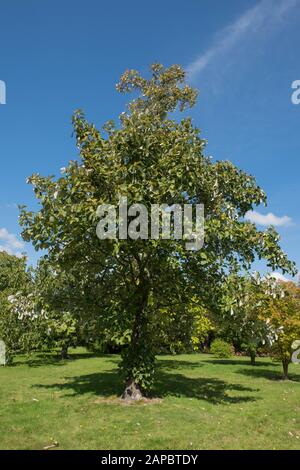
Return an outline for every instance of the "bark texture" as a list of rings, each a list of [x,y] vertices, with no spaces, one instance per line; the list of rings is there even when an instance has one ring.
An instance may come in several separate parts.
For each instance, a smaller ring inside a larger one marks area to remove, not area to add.
[[[137,401],[142,399],[143,397],[141,390],[138,384],[135,383],[133,379],[129,379],[126,384],[125,389],[122,395],[122,399],[127,400],[133,400]]]

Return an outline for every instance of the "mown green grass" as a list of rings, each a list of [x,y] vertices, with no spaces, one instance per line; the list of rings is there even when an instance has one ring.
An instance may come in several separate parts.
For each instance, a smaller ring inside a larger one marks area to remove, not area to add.
[[[0,449],[42,449],[56,441],[59,449],[300,449],[300,365],[291,365],[291,381],[281,381],[281,365],[264,358],[258,359],[258,366],[252,367],[246,358],[237,357],[230,360],[218,360],[209,355],[159,356],[159,368],[154,394],[159,400],[127,406],[122,404],[115,399],[123,389],[117,373],[118,355],[93,356],[81,349],[73,352],[69,361],[58,361],[54,356],[35,356],[30,359],[17,358],[13,367],[0,367]]]

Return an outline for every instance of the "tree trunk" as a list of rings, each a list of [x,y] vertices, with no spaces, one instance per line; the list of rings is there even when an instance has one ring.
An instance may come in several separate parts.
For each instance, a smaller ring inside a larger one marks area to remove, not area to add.
[[[251,361],[251,365],[255,366],[256,364],[256,355],[257,354],[254,353],[250,354]]]
[[[141,390],[138,384],[135,383],[133,379],[131,379],[127,381],[125,389],[122,395],[122,399],[127,400],[133,400],[137,401],[142,399],[143,397]]]
[[[125,353],[126,361],[128,369],[124,371],[129,375],[127,375],[128,379],[125,385],[125,389],[121,397],[123,399],[129,401],[129,400],[136,401],[141,399],[143,397],[140,385],[136,382],[132,373],[132,369],[137,367],[136,361],[139,356],[139,348],[140,342],[142,338],[142,312],[138,312],[136,315],[132,334],[131,345],[130,343],[129,348]]]
[[[283,369],[283,379],[285,380],[289,380],[288,372],[289,362],[290,361],[282,361]]]
[[[140,400],[143,396],[142,389],[139,383],[136,382],[133,371],[138,369],[143,361],[141,360],[141,356],[145,355],[145,344],[146,340],[145,335],[146,332],[145,327],[146,326],[145,309],[148,303],[149,290],[148,281],[147,279],[141,279],[141,288],[136,293],[135,313],[134,322],[132,333],[131,343],[126,353],[126,358],[127,368],[125,365],[125,373],[128,378],[121,398],[125,400]]]
[[[69,347],[65,346],[63,348],[62,346],[61,353],[61,359],[68,359],[68,348]]]

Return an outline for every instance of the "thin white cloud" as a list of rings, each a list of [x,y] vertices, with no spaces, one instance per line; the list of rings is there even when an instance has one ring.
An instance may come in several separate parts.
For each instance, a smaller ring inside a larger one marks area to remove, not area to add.
[[[7,203],[3,204],[0,204],[0,209],[18,209],[18,204],[14,203]]]
[[[274,278],[279,281],[287,282],[291,281],[289,279],[280,273],[278,272],[272,272],[271,274],[270,272],[270,277]]]
[[[245,215],[245,219],[250,221],[259,225],[266,226],[272,225],[277,227],[288,226],[292,224],[292,219],[286,215],[282,217],[277,216],[272,213],[271,212],[265,215],[260,213],[256,211],[248,211]]]
[[[15,234],[9,233],[7,229],[5,228],[0,228],[0,252],[4,251],[10,254],[15,255],[19,257],[23,255],[21,251],[24,247],[24,243],[18,240],[18,239]]]
[[[253,7],[249,9],[233,23],[222,30],[215,38],[213,45],[205,52],[188,65],[187,70],[189,78],[192,80],[199,76],[208,65],[224,56],[227,52],[232,52],[235,47],[239,46],[245,38],[253,38],[261,31],[267,28],[274,28],[279,25],[283,18],[287,14],[297,5],[299,5],[299,0],[262,0]]]

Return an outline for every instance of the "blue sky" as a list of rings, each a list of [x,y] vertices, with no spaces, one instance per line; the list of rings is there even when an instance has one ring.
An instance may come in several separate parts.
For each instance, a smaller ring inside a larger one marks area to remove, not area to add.
[[[150,63],[158,61],[166,65],[178,62],[187,68],[190,82],[200,89],[199,101],[191,113],[196,125],[201,128],[203,137],[208,139],[207,153],[218,159],[229,159],[255,176],[268,195],[268,206],[249,216],[262,226],[271,222],[275,224],[282,237],[282,247],[300,267],[300,215],[298,206],[300,198],[299,174],[300,170],[300,105],[291,104],[292,82],[300,79],[300,60],[298,46],[300,39],[300,0],[188,0],[184,2],[175,0],[144,2],[133,0],[108,2],[68,0],[2,0],[0,6],[0,80],[5,81],[7,89],[6,104],[0,106],[0,155],[1,159],[0,190],[0,248],[16,253],[26,250],[32,263],[38,258],[30,246],[22,246],[19,235],[17,203],[35,207],[31,187],[25,184],[26,177],[32,173],[53,174],[76,156],[70,121],[72,111],[82,107],[89,119],[101,126],[106,120],[119,116],[128,97],[121,96],[115,90],[115,84],[125,68],[136,68],[145,74]]]

